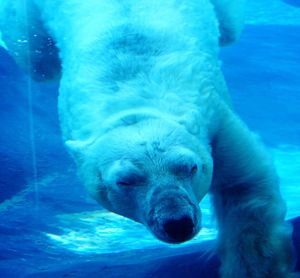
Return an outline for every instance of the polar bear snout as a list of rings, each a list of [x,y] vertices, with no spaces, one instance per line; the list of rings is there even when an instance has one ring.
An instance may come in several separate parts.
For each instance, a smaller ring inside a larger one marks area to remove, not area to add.
[[[159,239],[165,242],[170,243],[181,243],[191,239],[199,232],[200,228],[200,209],[198,213],[198,211],[187,210],[180,213],[180,212],[174,215],[167,214],[161,215],[156,215],[149,221],[148,226],[153,234]]]
[[[188,240],[195,236],[200,229],[201,219],[201,213],[198,205],[192,201],[187,192],[178,189],[176,190],[168,190],[160,192],[158,195],[154,194],[151,199],[149,212],[147,216],[147,225],[151,232],[160,240],[170,243],[180,243]]]
[[[191,216],[187,215],[183,215],[185,216],[181,216],[177,219],[167,219],[163,224],[163,228],[167,236],[174,242],[183,242],[192,238],[194,234],[195,223],[194,222]]]

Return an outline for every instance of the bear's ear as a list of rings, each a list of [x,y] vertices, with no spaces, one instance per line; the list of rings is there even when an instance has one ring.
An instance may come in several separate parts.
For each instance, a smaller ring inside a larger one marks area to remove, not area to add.
[[[215,12],[219,22],[220,36],[219,42],[221,47],[229,44],[237,40],[240,36],[244,23],[245,0],[210,0],[214,7]]]
[[[64,142],[68,150],[71,155],[75,160],[78,163],[82,162],[83,160],[85,149],[85,143],[84,143],[80,141],[72,140],[68,140]]]

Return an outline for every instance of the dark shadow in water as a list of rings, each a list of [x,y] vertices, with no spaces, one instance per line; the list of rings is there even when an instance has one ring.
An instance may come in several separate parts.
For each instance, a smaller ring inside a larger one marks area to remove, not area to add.
[[[300,0],[284,0],[282,1],[290,5],[300,8]]]

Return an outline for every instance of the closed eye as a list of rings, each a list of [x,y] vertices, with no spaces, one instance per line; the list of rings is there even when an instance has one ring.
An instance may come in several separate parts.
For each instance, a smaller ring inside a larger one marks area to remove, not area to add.
[[[180,179],[188,178],[192,177],[201,170],[202,166],[201,159],[192,151],[188,149],[180,147],[175,147],[170,153],[167,159],[167,166],[168,164],[170,170],[174,175]]]
[[[124,181],[117,181],[116,184],[119,185],[123,186],[127,186],[131,185],[131,183]]]
[[[138,173],[120,173],[117,175],[116,184],[119,186],[139,186],[143,184],[144,184],[145,178],[144,176]]]
[[[195,162],[194,164],[178,164],[173,166],[172,168],[172,172],[177,176],[180,178],[186,178],[194,176],[197,172],[198,170],[198,166]]]

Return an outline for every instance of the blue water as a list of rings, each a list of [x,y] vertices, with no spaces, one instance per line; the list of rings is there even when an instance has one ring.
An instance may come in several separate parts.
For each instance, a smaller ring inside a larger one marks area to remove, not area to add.
[[[18,68],[2,47],[0,53],[0,211],[0,277],[183,277],[194,277],[195,273],[201,273],[203,277],[214,277],[219,262],[216,258],[209,259],[205,252],[217,234],[207,198],[203,201],[204,227],[199,236],[187,243],[176,247],[159,242],[142,226],[129,220],[100,209],[98,204],[88,197],[76,175],[75,166],[63,147],[57,119],[57,95],[58,83],[32,83],[34,134],[37,159],[36,164],[37,168],[36,177],[32,165],[29,105],[27,88],[28,79]],[[240,42],[222,50],[223,69],[230,91],[235,109],[253,131],[258,133],[272,151],[281,180],[281,189],[288,206],[287,219],[300,216],[300,44],[300,17],[299,0],[276,1],[262,0],[248,6],[245,28]],[[298,239],[298,247],[300,252],[299,234],[294,234]]]

